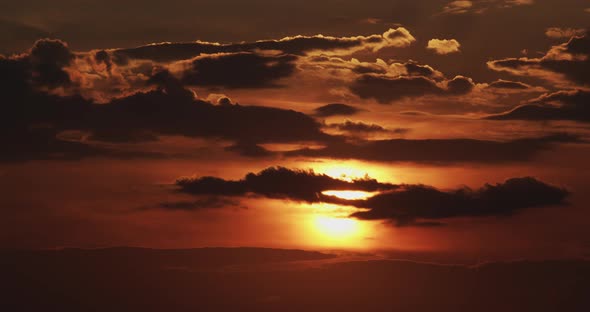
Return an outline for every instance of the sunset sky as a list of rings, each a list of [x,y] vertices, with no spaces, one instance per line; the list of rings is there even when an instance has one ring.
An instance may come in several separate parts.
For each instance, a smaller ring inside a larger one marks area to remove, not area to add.
[[[590,53],[590,0],[498,0],[460,1],[438,0],[322,0],[312,1],[242,0],[164,1],[23,0],[0,4],[0,90],[1,102],[0,205],[0,248],[50,249],[68,247],[134,246],[156,248],[231,247],[244,246],[373,252],[420,252],[456,255],[470,260],[583,258],[590,256]]]

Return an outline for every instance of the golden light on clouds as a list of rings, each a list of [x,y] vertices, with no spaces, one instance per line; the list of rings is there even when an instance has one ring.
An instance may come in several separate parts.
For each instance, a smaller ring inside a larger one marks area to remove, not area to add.
[[[344,180],[350,182],[357,179],[363,179],[368,178],[375,179],[382,182],[399,183],[404,182],[399,178],[414,173],[410,170],[406,170],[405,166],[397,165],[393,166],[389,164],[379,163],[375,163],[357,160],[343,160],[321,159],[319,161],[309,162],[303,162],[295,163],[294,166],[313,169],[317,174],[325,174],[333,178]]]
[[[437,54],[444,55],[452,53],[460,52],[461,45],[457,40],[453,39],[432,39],[428,41],[427,49],[432,50]]]
[[[366,199],[374,195],[374,193],[362,191],[344,190],[330,190],[322,192],[322,194],[330,196],[334,196],[342,199],[351,200],[361,200]]]
[[[332,166],[330,165],[326,172],[327,175],[332,177],[348,181],[351,181],[355,179],[361,178],[367,174],[361,168],[346,167]]]
[[[369,175],[366,169],[362,167],[355,164],[350,163],[332,162],[324,163],[316,169],[318,172],[323,173],[333,178],[339,179],[351,182],[356,179],[360,179]]]

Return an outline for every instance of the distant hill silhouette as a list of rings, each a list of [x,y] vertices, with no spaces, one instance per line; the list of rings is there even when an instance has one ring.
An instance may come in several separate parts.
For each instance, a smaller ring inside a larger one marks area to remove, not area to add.
[[[476,266],[444,265],[388,260],[337,262],[332,255],[306,251],[251,248],[213,248],[178,250],[161,250],[134,248],[70,249],[51,251],[1,251],[0,279],[1,289],[0,311],[286,311],[515,311],[590,311],[590,262],[581,260],[532,262],[528,261],[493,263]],[[279,270],[272,264],[305,261],[330,260],[320,266],[281,266]]]

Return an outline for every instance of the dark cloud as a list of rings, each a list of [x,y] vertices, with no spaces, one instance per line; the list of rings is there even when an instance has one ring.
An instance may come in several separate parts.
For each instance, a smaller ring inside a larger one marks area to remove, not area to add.
[[[471,91],[474,85],[470,78],[458,76],[448,82],[446,89],[435,81],[429,78],[420,76],[414,77],[398,77],[394,78],[390,77],[375,75],[363,75],[354,81],[350,87],[351,91],[363,99],[375,99],[378,103],[386,104],[407,97],[417,97],[427,95],[438,95],[442,96],[449,95],[458,95],[467,93]]]
[[[417,221],[427,221],[463,217],[509,216],[523,209],[556,205],[562,205],[569,192],[565,189],[547,184],[529,176],[522,178],[514,178],[495,185],[487,184],[479,189],[475,190],[464,188],[453,191],[444,191],[431,187],[420,185],[407,185],[396,190],[376,195],[366,200],[354,201],[353,206],[368,208],[371,210],[355,212],[351,216],[361,219],[372,220],[391,220],[400,226],[411,225]]]
[[[473,89],[474,85],[473,81],[469,78],[461,76],[456,76],[456,77],[449,81],[448,80],[446,92],[447,94],[456,95],[466,94],[470,92]]]
[[[380,103],[386,104],[405,97],[415,97],[430,94],[442,94],[441,88],[437,86],[435,82],[424,77],[408,77],[390,78],[373,75],[364,75],[354,81],[350,88],[351,91],[363,99],[368,99],[372,98],[376,100]]]
[[[4,146],[3,151],[0,157],[0,162],[20,162],[34,160],[77,160],[92,157],[104,157],[120,159],[130,159],[147,158],[158,159],[166,157],[165,155],[160,153],[147,151],[128,151],[111,148],[105,148],[91,145],[80,142],[60,139],[57,132],[53,129],[49,128],[41,128],[37,129],[25,129],[18,131],[4,131],[0,136],[0,143]]]
[[[225,148],[225,150],[236,153],[242,156],[254,158],[261,158],[270,156],[275,155],[273,152],[269,151],[263,147],[254,143],[241,141]]]
[[[60,122],[68,119],[70,111],[83,112],[89,103],[78,97],[62,96],[48,93],[57,88],[71,84],[68,74],[63,68],[69,66],[74,57],[63,42],[56,40],[43,39],[36,42],[34,46],[26,53],[10,57],[0,57],[0,93],[2,97],[0,108],[0,122],[1,126],[0,139],[4,151],[0,160],[5,161],[19,161],[35,159],[76,159],[92,155],[104,155],[110,153],[105,150],[93,147],[77,142],[64,141],[56,137],[58,132],[48,121]]]
[[[191,137],[220,138],[232,140],[256,143],[265,142],[287,142],[313,140],[328,140],[329,136],[321,132],[319,123],[305,114],[289,110],[268,107],[233,105],[214,105],[210,103],[195,99],[189,91],[181,88],[175,89],[165,85],[159,89],[145,93],[138,93],[128,97],[114,100],[107,104],[100,104],[92,105],[90,113],[84,123],[68,127],[87,129],[99,133],[103,131],[125,133],[136,131],[148,131],[163,135],[181,135]]]
[[[190,201],[164,202],[158,205],[158,208],[169,210],[190,211],[194,210],[209,209],[216,209],[232,207],[239,207],[240,203],[237,201],[226,197],[212,196],[208,196]]]
[[[303,170],[292,170],[281,167],[271,167],[257,174],[249,173],[244,179],[236,181],[212,177],[184,178],[178,179],[176,183],[181,192],[199,196],[243,196],[249,194],[271,198],[310,202],[324,202],[354,206],[366,210],[353,213],[351,217],[368,220],[389,220],[400,226],[410,225],[417,226],[430,226],[441,225],[441,220],[460,217],[509,216],[523,209],[563,204],[569,192],[563,188],[550,185],[531,177],[514,178],[495,185],[487,184],[475,191],[467,187],[452,191],[443,191],[426,185],[397,185],[379,182],[368,177],[350,182],[329,177],[325,175]],[[347,200],[321,193],[328,190],[359,190],[379,193],[366,199],[360,200]]]
[[[244,179],[236,181],[213,177],[182,178],[175,181],[181,192],[197,195],[240,196],[251,194],[263,196],[271,198],[310,202],[321,202],[321,192],[328,190],[356,190],[371,191],[391,190],[398,186],[387,183],[380,183],[376,180],[368,178],[355,180],[351,182],[332,178],[326,175],[304,170],[293,170],[281,167],[270,167],[258,173],[249,173]]]
[[[164,69],[170,71],[185,85],[214,88],[269,88],[280,87],[280,80],[294,74],[296,70],[296,61],[304,56],[296,49],[300,41],[319,47],[322,42],[339,42],[344,45],[356,46],[373,51],[389,46],[405,45],[401,41],[413,39],[407,30],[401,29],[391,30],[382,35],[348,37],[338,38],[322,36],[306,37],[292,37],[267,43],[280,43],[284,49],[280,50],[262,41],[232,45],[196,43],[194,45],[203,45],[216,49],[180,58],[174,57],[167,61],[149,59],[144,60],[126,57],[118,52],[127,50],[94,50],[87,52],[72,53],[64,42],[47,39],[37,41],[32,49],[23,55],[11,59],[19,62],[30,81],[40,87],[51,89],[64,88],[59,90],[60,94],[80,94],[85,97],[103,103],[115,98],[145,90],[145,81],[155,73],[160,72]],[[162,44],[165,55],[168,47],[183,47],[188,44]],[[144,47],[149,50],[158,49],[159,45],[151,45]],[[385,35],[396,33],[393,39]]]
[[[520,82],[509,81],[500,79],[489,84],[489,88],[504,89],[525,90],[531,88],[531,86],[527,84]]]
[[[342,116],[350,116],[356,114],[361,111],[361,110],[353,106],[348,105],[339,103],[332,103],[334,104],[329,104],[319,107],[315,109],[315,115],[319,117]]]
[[[409,62],[404,64],[409,75],[413,75],[420,76],[429,77],[435,74],[435,71],[431,66],[427,65],[420,65],[414,62]]]
[[[46,39],[42,39],[37,41],[31,49],[26,53],[10,57],[6,57],[0,56],[0,76],[2,83],[0,87],[3,92],[4,97],[9,96],[15,96],[19,93],[27,92],[31,89],[53,89],[65,86],[71,83],[70,77],[64,68],[70,65],[75,57],[64,42],[58,40]]]
[[[74,55],[63,41],[46,39],[37,41],[31,50],[28,57],[31,65],[32,75],[33,82],[38,85],[53,88],[65,85],[71,82],[68,74],[62,69],[69,65],[74,59]]]
[[[295,63],[296,57],[288,55],[270,56],[242,52],[233,54],[222,54],[197,58],[189,62],[189,68],[181,72],[181,82],[186,85],[234,88],[259,88],[278,87],[275,81],[290,76],[295,72]]]
[[[584,122],[590,122],[590,91],[576,90],[578,91],[560,91],[553,93],[544,95],[531,101],[527,104],[519,106],[510,111],[500,114],[490,116],[486,119],[505,120],[570,120]]]
[[[335,128],[339,130],[354,133],[361,133],[382,132],[387,132],[388,130],[379,125],[375,124],[369,124],[361,122],[354,122],[347,119],[344,123],[334,124],[330,124],[329,127]]]
[[[112,71],[113,63],[110,54],[104,50],[99,50],[101,51],[97,51],[94,55],[94,60],[99,64],[104,64],[108,73]]]
[[[284,155],[298,157],[315,157],[339,159],[359,159],[373,161],[399,162],[438,163],[456,163],[465,162],[488,163],[498,163],[529,160],[543,150],[551,149],[555,144],[567,142],[578,142],[578,138],[570,135],[558,134],[544,137],[518,139],[507,141],[493,141],[470,139],[432,139],[418,140],[398,139],[352,142],[341,141],[333,142],[322,148],[316,149],[307,148],[288,152]]]
[[[23,159],[34,158],[46,158],[48,153],[54,155],[65,153],[80,156],[90,155],[94,152],[101,155],[110,155],[102,150],[85,145],[84,141],[72,142],[58,138],[59,133],[70,130],[87,132],[89,140],[116,142],[131,142],[152,141],[161,135],[181,135],[191,137],[218,138],[255,144],[261,142],[282,142],[328,140],[332,138],[320,130],[321,125],[310,116],[290,110],[266,107],[233,105],[229,103],[216,105],[197,99],[192,91],[185,88],[179,80],[167,71],[160,71],[150,77],[144,87],[151,91],[142,91],[99,104],[76,95],[62,94],[72,82],[67,71],[75,57],[65,44],[56,40],[39,40],[28,53],[13,57],[0,57],[0,76],[3,82],[0,87],[3,98],[1,120],[2,124],[1,141],[13,147],[13,155],[21,155]],[[95,53],[96,61],[109,66],[110,62],[109,55],[99,52]],[[34,134],[35,140],[31,139],[30,129],[40,126],[49,129],[40,136]],[[247,82],[248,71],[238,78],[225,80],[233,85]],[[259,78],[258,83],[266,83],[265,78],[250,76],[253,80]],[[271,74],[275,73],[272,64],[260,65],[271,69]],[[28,148],[28,142],[38,146]],[[40,143],[41,138],[47,141]]]
[[[488,67],[497,71],[505,71],[517,75],[524,75],[538,77],[549,80],[553,82],[563,83],[563,76],[574,84],[583,85],[588,85],[590,82],[590,55],[590,37],[587,33],[581,36],[572,37],[568,42],[560,45],[554,46],[541,58],[510,58],[488,62]]]
[[[385,47],[406,47],[416,40],[405,28],[401,27],[396,29],[391,29],[384,33],[365,36],[345,37],[335,37],[318,35],[314,36],[300,36],[288,37],[278,40],[266,40],[246,43],[224,44],[203,42],[181,43],[167,43],[155,44],[134,48],[113,50],[112,52],[117,62],[124,64],[130,59],[137,59],[152,60],[160,62],[165,62],[188,59],[204,54],[228,53],[251,52],[260,50],[281,51],[287,54],[303,55],[313,51],[338,51],[344,54],[362,50],[370,50],[375,51]]]

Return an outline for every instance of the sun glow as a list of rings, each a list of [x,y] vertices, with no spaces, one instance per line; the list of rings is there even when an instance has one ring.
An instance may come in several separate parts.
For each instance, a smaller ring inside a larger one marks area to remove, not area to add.
[[[330,190],[326,191],[321,192],[323,195],[332,196],[347,200],[361,200],[366,199],[374,195],[374,193],[362,191],[342,190]]]
[[[375,236],[373,223],[348,217],[353,213],[359,209],[353,207],[336,205],[332,204],[321,203],[301,206],[307,213],[311,213],[305,223],[305,229],[300,233],[304,234],[303,238],[310,246],[319,247],[355,249],[365,249],[372,245],[371,237]]]
[[[390,166],[353,160],[336,161],[328,159],[322,159],[318,161],[312,162],[297,163],[297,167],[312,168],[315,172],[328,175],[333,178],[351,182],[354,180],[369,178],[394,183],[399,183],[397,176],[399,175],[397,167]]]
[[[359,225],[357,220],[345,218],[340,218],[321,216],[319,216],[314,219],[315,226],[319,233],[329,238],[334,239],[347,239],[358,234],[359,230]]]
[[[330,164],[322,167],[320,171],[331,177],[338,179],[345,180],[350,182],[355,179],[359,179],[367,176],[367,171],[355,166],[345,166],[334,164]]]

